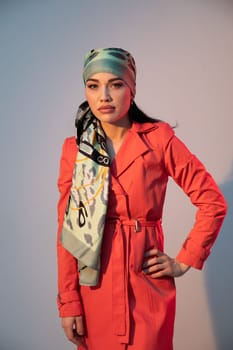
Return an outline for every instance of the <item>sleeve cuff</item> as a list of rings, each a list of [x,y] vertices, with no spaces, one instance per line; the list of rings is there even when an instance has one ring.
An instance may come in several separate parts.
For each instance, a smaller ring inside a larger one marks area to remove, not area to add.
[[[210,253],[208,250],[198,245],[190,239],[188,238],[184,243],[182,248],[178,254],[176,258],[176,260],[183,263],[187,265],[201,270],[203,267],[205,261],[209,255]]]
[[[83,310],[82,305],[79,294],[77,291],[69,291],[71,292],[66,292],[58,294],[57,298],[57,302],[59,311],[59,316],[61,317],[65,317],[78,316],[83,315]]]

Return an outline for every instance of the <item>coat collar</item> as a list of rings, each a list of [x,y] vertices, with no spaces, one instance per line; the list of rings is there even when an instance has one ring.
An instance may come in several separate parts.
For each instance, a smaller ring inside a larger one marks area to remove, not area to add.
[[[130,130],[133,132],[139,133],[147,133],[152,131],[158,128],[160,123],[161,122],[155,122],[139,123],[134,122]]]
[[[128,132],[122,144],[111,165],[111,174],[115,177],[119,176],[139,157],[144,153],[148,152],[148,145],[142,140],[141,134],[147,133],[152,131],[158,128],[158,123],[142,123],[144,124],[137,123],[133,123],[131,128]]]

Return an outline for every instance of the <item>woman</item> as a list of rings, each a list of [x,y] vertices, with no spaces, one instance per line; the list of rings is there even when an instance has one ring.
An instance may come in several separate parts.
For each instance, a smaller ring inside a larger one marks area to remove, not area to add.
[[[86,101],[80,107],[76,117],[77,136],[66,139],[63,147],[58,184],[60,195],[58,207],[59,224],[57,245],[58,249],[58,305],[63,328],[68,339],[81,349],[98,350],[102,349],[121,350],[125,349],[140,350],[171,350],[175,313],[175,289],[174,278],[181,276],[191,267],[201,269],[217,236],[226,213],[226,203],[217,185],[201,163],[174,134],[172,128],[166,123],[147,117],[136,105],[134,101],[136,89],[136,71],[134,59],[126,50],[115,48],[91,50],[85,58],[83,76],[85,87]],[[170,175],[183,190],[197,208],[196,221],[175,260],[163,252],[163,235],[161,221],[167,182]]]

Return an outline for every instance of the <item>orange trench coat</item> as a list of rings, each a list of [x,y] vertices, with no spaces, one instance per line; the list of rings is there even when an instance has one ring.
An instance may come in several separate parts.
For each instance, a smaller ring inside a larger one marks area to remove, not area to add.
[[[217,236],[226,212],[226,203],[217,185],[201,163],[176,136],[168,124],[160,122],[142,124],[134,123],[128,132],[124,141],[111,166],[108,209],[101,255],[101,272],[99,284],[95,287],[79,286],[76,259],[61,246],[60,235],[65,209],[68,199],[77,151],[76,141],[74,137],[66,139],[63,146],[58,183],[60,198],[58,205],[58,217],[59,221],[57,245],[58,249],[58,303],[60,317],[80,315],[84,314],[87,335],[86,340],[89,350],[169,350],[173,348],[172,344],[175,310],[175,286],[173,278],[169,277],[154,279],[142,272],[143,255],[146,250],[156,247],[163,251],[163,235],[161,220],[168,177],[171,176],[189,197],[192,203],[197,207],[196,220],[177,256],[178,260],[195,268],[201,269]]]

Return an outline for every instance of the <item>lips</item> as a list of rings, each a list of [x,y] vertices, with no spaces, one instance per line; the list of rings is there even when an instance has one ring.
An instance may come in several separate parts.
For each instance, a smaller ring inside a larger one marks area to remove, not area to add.
[[[102,106],[99,108],[97,109],[102,113],[110,113],[114,112],[115,109],[116,108],[110,105],[105,105],[107,106]]]

